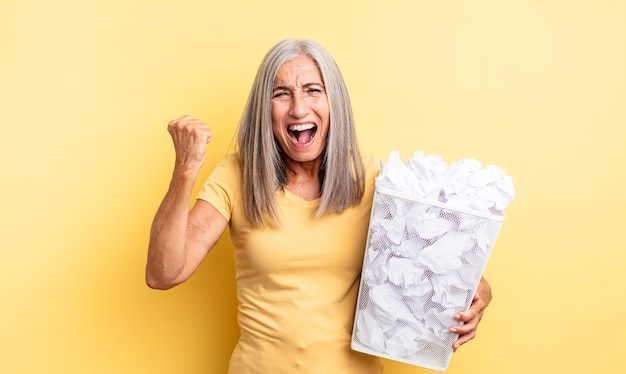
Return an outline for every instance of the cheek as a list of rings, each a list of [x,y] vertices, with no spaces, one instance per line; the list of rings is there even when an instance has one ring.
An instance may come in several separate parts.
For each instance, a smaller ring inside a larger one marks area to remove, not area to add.
[[[275,106],[272,106],[271,116],[272,124],[272,128],[275,134],[276,134],[276,131],[281,127],[281,123],[280,116]]]
[[[325,126],[328,126],[330,122],[330,115],[329,108],[326,106],[320,106],[320,107],[316,109],[316,112]]]
[[[281,105],[276,103],[272,103],[271,112],[272,123],[275,124],[273,123],[279,124],[284,116],[285,112],[285,108]]]
[[[272,123],[272,131],[275,139],[276,138],[280,138],[283,132],[281,130],[282,127],[277,123],[273,120]]]
[[[329,105],[327,99],[323,99],[325,100],[320,100],[314,103],[312,106],[317,114],[324,123],[327,124],[330,122],[330,112]]]

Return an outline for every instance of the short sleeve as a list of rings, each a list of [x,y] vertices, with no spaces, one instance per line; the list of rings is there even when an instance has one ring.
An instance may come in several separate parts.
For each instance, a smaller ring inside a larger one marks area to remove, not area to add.
[[[209,203],[218,210],[220,214],[230,221],[234,207],[233,205],[236,200],[236,196],[241,194],[241,186],[237,155],[233,153],[225,157],[215,168],[208,177],[198,194],[197,199],[203,200]]]

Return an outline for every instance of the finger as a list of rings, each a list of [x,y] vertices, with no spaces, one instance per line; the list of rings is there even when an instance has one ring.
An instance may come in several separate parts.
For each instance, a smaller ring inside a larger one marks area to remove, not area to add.
[[[174,126],[179,123],[183,121],[189,120],[193,118],[191,115],[187,115],[171,120],[168,124],[168,128]]]
[[[462,345],[475,338],[476,334],[475,330],[471,332],[466,334],[460,335],[458,339],[453,343],[452,347],[454,352]]]
[[[461,312],[455,313],[454,318],[457,321],[466,323],[470,321],[476,317],[480,311],[473,307],[471,307],[465,312]]]
[[[449,331],[462,335],[471,332],[472,330],[476,330],[476,329],[482,318],[482,313],[480,313],[470,320],[461,325],[458,325],[450,326]]]
[[[207,124],[203,121],[199,119],[191,117],[192,116],[185,116],[178,120],[176,120],[177,123],[186,128],[193,129],[208,130],[209,128]]]
[[[459,321],[464,322],[474,319],[477,315],[482,314],[487,305],[485,303],[481,298],[477,292],[475,294],[469,309],[465,312],[459,312],[455,313],[454,318]]]
[[[205,134],[205,141],[207,145],[212,139],[213,135],[213,134],[211,130],[209,129],[207,129],[207,132]]]
[[[168,125],[168,130],[172,135],[177,134],[187,134],[184,136],[191,136],[195,137],[199,136],[202,140],[206,142],[208,140],[205,134],[210,131],[208,125],[199,119],[195,119],[190,115],[188,116],[184,116],[178,119],[170,121]]]

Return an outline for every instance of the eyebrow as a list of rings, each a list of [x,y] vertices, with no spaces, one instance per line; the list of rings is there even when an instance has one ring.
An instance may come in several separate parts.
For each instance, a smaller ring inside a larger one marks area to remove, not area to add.
[[[313,86],[320,86],[323,88],[325,88],[323,84],[322,83],[314,82],[310,82],[312,83],[307,83],[301,86],[305,88]],[[292,89],[291,88],[287,86],[281,85],[282,86],[277,86],[273,88],[272,92],[283,90],[289,91]]]
[[[278,87],[274,87],[272,91],[277,91],[286,90],[286,91],[290,90],[289,87],[285,86],[276,86]]]

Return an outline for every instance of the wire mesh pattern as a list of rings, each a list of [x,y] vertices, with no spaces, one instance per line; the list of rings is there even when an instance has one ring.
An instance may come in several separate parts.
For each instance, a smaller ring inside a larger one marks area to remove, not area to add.
[[[435,370],[446,371],[452,354],[452,345],[459,335],[449,331],[449,326],[460,323],[452,318],[456,312],[468,310],[502,223],[502,217],[489,217],[483,214],[477,215],[443,206],[376,190],[373,203],[352,339],[352,349]]]

